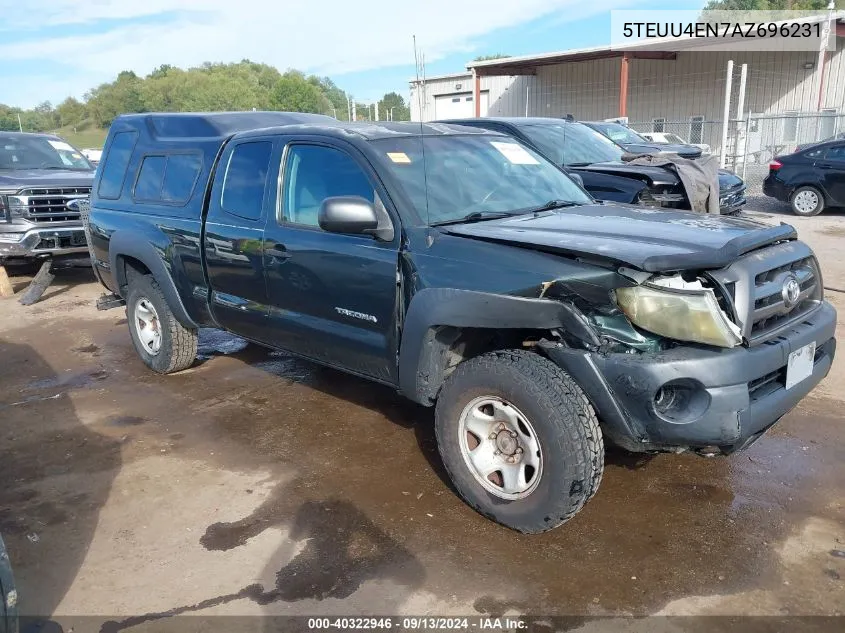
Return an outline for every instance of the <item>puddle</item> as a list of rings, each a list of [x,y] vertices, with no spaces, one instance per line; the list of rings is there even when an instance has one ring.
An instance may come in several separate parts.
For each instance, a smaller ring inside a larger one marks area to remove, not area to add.
[[[87,387],[94,383],[105,380],[110,374],[103,370],[98,370],[93,372],[78,372],[74,373],[68,372],[64,374],[50,377],[33,381],[29,383],[25,386],[25,390],[52,389],[64,387],[70,389]]]
[[[246,340],[221,330],[204,328],[199,330],[199,335],[197,357],[201,360],[207,360],[216,355],[230,355],[244,350],[250,344]]]

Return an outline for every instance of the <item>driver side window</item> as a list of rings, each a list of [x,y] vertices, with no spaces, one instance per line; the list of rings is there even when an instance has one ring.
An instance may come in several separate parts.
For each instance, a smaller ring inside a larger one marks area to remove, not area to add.
[[[346,152],[322,145],[290,145],[287,152],[284,169],[282,214],[283,222],[315,227],[319,227],[318,219],[320,207],[326,198],[340,196],[359,196],[374,204],[375,198],[374,189],[367,176],[358,164]]]

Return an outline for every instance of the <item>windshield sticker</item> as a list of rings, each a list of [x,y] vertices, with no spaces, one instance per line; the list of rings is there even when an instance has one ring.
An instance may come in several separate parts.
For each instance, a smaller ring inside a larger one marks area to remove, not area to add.
[[[511,164],[524,165],[536,165],[540,164],[538,160],[533,157],[526,149],[517,143],[501,142],[491,141],[491,145],[499,151]]]
[[[54,149],[59,150],[70,151],[74,151],[73,147],[67,143],[63,141],[49,140],[48,138],[48,142]]]
[[[408,164],[412,163],[407,154],[403,152],[388,152],[387,155],[390,160],[395,163]]]

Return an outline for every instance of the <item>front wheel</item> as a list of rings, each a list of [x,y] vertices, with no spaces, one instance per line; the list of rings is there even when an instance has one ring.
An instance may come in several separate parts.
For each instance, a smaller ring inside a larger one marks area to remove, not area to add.
[[[148,367],[158,373],[167,374],[182,370],[191,366],[195,360],[197,351],[197,330],[184,327],[175,317],[157,283],[150,275],[136,275],[130,281],[126,299],[128,324],[132,341],[137,353]]]
[[[603,440],[594,411],[578,385],[558,366],[536,353],[522,350],[506,350],[489,353],[467,361],[458,366],[446,382],[438,398],[435,416],[437,442],[444,465],[461,497],[479,513],[505,526],[524,533],[537,533],[549,530],[571,519],[597,491],[604,467]]]
[[[807,217],[818,215],[824,208],[824,198],[821,192],[813,186],[803,186],[795,190],[790,199],[792,210],[796,215]]]

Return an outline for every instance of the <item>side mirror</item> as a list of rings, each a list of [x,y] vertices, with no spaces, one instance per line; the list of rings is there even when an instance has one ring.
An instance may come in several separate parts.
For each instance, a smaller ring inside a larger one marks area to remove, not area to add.
[[[374,232],[378,227],[378,217],[372,204],[364,198],[354,196],[326,197],[320,208],[318,218],[319,225],[323,230],[334,233],[363,234]]]

